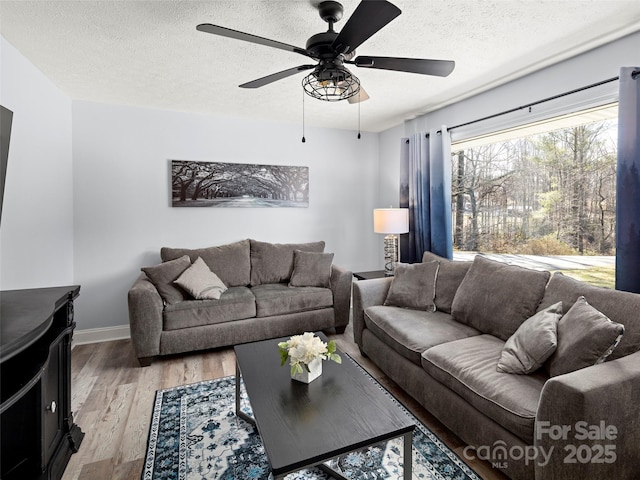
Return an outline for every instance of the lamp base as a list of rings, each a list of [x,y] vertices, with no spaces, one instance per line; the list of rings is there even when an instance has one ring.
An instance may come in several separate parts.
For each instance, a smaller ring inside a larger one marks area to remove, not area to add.
[[[393,276],[395,271],[395,263],[398,262],[398,236],[394,234],[391,234],[384,237],[384,249],[385,271],[385,276]]]

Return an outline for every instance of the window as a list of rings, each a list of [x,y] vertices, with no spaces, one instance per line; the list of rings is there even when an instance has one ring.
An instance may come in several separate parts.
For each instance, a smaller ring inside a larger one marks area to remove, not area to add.
[[[503,254],[610,256],[615,255],[615,200],[617,121],[617,104],[613,104],[452,144],[452,174],[453,236],[455,250]],[[613,267],[610,268],[611,279],[604,284],[613,287]]]

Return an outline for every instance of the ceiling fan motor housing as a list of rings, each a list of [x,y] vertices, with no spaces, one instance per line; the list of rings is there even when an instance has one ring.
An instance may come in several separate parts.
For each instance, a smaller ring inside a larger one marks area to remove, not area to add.
[[[338,34],[334,31],[330,30],[328,31],[319,33],[312,36],[306,41],[306,48],[311,54],[315,58],[321,59],[322,58],[335,56],[336,52],[332,47],[333,42]]]

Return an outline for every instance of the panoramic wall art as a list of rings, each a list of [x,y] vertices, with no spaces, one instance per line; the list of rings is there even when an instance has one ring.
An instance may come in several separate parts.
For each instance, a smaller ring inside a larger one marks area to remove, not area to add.
[[[309,199],[309,167],[229,163],[171,160],[172,192],[172,207],[308,207]]]

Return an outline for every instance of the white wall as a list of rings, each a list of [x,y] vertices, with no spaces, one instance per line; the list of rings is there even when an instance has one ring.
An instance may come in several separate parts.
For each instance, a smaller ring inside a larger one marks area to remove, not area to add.
[[[160,247],[207,247],[249,238],[282,243],[326,240],[326,251],[335,253],[334,263],[356,271],[381,268],[381,239],[372,231],[372,209],[377,206],[378,172],[378,134],[364,134],[359,141],[353,131],[306,128],[306,143],[301,143],[301,126],[77,101],[73,105],[73,133],[75,249],[74,282],[81,284],[83,301],[77,308],[78,329],[87,329],[128,324],[126,292],[139,274],[140,266],[158,264]],[[310,207],[304,208],[170,208],[169,159],[308,166],[310,177]]]
[[[73,208],[71,100],[64,94],[5,39],[0,36],[0,104],[14,112],[0,232],[0,288],[5,290],[73,284]]]
[[[383,208],[399,206],[400,158],[401,138],[404,137],[404,125],[399,125],[380,133],[380,141],[379,187],[379,191],[377,207]]]
[[[405,134],[439,128],[444,124],[449,127],[461,124],[531,103],[618,76],[621,67],[636,65],[640,58],[640,31],[610,43],[488,91],[422,116],[405,124]],[[452,134],[453,140],[465,138],[512,125],[528,123],[549,115],[554,115],[566,110],[581,109],[617,99],[618,82],[612,82],[605,85],[533,107],[530,111],[526,109],[492,120],[481,122],[475,125],[454,130]]]

